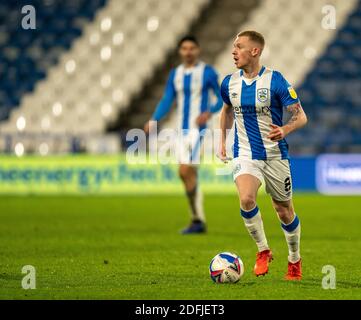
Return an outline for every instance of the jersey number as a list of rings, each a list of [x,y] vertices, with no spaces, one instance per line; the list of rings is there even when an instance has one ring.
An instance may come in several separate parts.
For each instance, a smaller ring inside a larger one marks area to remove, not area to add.
[[[291,190],[291,181],[290,177],[287,177],[284,182],[285,191],[288,192]]]

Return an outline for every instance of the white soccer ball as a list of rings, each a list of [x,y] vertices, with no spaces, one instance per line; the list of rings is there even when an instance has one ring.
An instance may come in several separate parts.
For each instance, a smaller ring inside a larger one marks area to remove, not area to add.
[[[241,259],[238,255],[231,253],[227,252],[223,252],[216,255],[212,260],[209,268],[211,279],[216,283],[235,283],[239,281],[242,276],[244,272],[244,268],[243,263]]]

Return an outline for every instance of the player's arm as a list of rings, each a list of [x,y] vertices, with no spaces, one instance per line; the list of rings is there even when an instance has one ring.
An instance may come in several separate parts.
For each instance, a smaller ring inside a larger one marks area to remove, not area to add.
[[[155,111],[152,116],[150,120],[145,124],[144,129],[145,133],[149,133],[150,125],[150,121],[160,121],[170,110],[172,106],[174,99],[176,95],[176,91],[174,85],[174,78],[175,70],[172,70],[169,76],[165,90],[165,91],[162,98],[158,104]]]
[[[223,107],[220,114],[220,122],[221,136],[220,145],[219,156],[222,161],[226,162],[227,160],[226,149],[226,145],[227,133],[233,126],[234,119],[232,106],[231,106],[226,103],[224,103]]]
[[[218,76],[214,69],[208,66],[207,71],[207,80],[208,86],[207,91],[208,89],[212,90],[215,95],[217,100],[214,104],[210,106],[208,110],[200,114],[196,121],[199,126],[205,125],[207,121],[211,118],[213,114],[217,113],[222,107],[222,103],[223,103],[218,80]]]
[[[221,139],[221,143],[224,147],[226,144],[227,131],[231,129],[233,126],[234,119],[232,106],[229,105],[225,103],[221,111],[220,118]]]
[[[234,117],[232,104],[229,97],[229,83],[231,76],[229,75],[222,81],[221,88],[221,96],[224,102],[222,110],[220,116],[220,126],[221,132],[219,156],[221,160],[225,162],[227,161],[226,148],[226,144],[227,132],[233,127]]]
[[[270,124],[271,130],[267,138],[273,141],[279,141],[292,132],[304,126],[307,122],[307,117],[303,109],[295,91],[292,87],[282,75],[278,72],[274,72],[272,80],[275,84],[275,93],[281,105],[288,111],[292,114],[290,120],[285,124],[281,126],[274,124]]]
[[[292,114],[290,119],[285,125],[281,126],[281,127],[274,124],[270,124],[272,129],[268,137],[270,139],[273,141],[277,141],[281,140],[290,133],[294,131],[303,127],[307,122],[307,117],[300,103],[298,102],[285,107]]]

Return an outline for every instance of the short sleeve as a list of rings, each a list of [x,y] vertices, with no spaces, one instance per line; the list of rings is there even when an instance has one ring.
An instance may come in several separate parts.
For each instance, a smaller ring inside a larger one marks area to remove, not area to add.
[[[228,105],[232,105],[229,96],[229,83],[231,76],[232,75],[227,75],[222,82],[221,87],[221,95],[224,102],[225,103]]]
[[[218,83],[218,75],[214,68],[212,66],[208,65],[206,65],[205,70],[206,75],[206,79],[208,79],[208,82],[211,84],[216,83],[214,82]]]
[[[274,82],[273,85],[274,90],[277,96],[283,107],[286,107],[292,104],[300,102],[299,101],[296,91],[294,89],[287,81],[282,75],[280,72],[274,71],[273,74],[272,82]]]
[[[172,69],[168,78],[167,84],[162,98],[158,104],[155,111],[152,116],[152,119],[158,121],[162,119],[170,110],[172,106],[173,101],[176,95],[176,91],[174,85],[175,69]]]
[[[212,66],[206,64],[205,73],[204,75],[206,80],[207,86],[207,90],[210,89],[212,90],[216,97],[216,102],[208,106],[208,111],[212,112],[210,113],[215,113],[219,111],[222,107],[223,103],[220,91],[220,87],[218,79],[218,75],[216,71]]]

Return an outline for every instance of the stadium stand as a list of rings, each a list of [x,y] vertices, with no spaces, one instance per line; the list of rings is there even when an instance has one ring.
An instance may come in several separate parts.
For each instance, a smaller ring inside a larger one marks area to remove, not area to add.
[[[302,98],[303,104],[306,111],[310,116],[310,121],[304,132],[295,134],[290,138],[290,142],[298,147],[298,152],[311,154],[323,152],[340,153],[355,152],[361,152],[361,25],[361,0],[356,5],[343,26],[337,33],[336,37],[329,43],[325,51],[317,60],[312,70],[307,75],[297,91]],[[304,144],[305,137],[310,146]]]
[[[60,56],[64,51],[69,49],[73,41],[81,35],[83,25],[93,19],[95,11],[105,5],[105,0],[77,0],[57,2],[52,0],[43,1],[39,0],[30,2],[22,0],[20,1],[1,1],[0,6],[0,19],[1,23],[0,32],[0,69],[3,76],[0,86],[0,120],[6,119],[9,115],[11,109],[18,106],[22,97],[27,93],[32,91],[38,81],[45,78],[48,68],[57,63]],[[21,7],[30,3],[36,8],[36,29],[27,31],[20,28],[22,18]]]
[[[145,80],[151,76],[154,69],[164,61],[168,51],[174,47],[178,38],[188,30],[188,26],[196,19],[208,0],[196,0],[191,3],[173,0],[165,1],[157,0],[141,1],[125,0],[121,1],[109,0],[103,8],[93,6],[94,21],[86,24],[82,27],[83,35],[71,43],[67,43],[69,50],[62,54],[57,64],[49,69],[45,81],[37,81],[33,93],[22,97],[19,108],[13,111],[8,121],[2,124],[0,129],[2,134],[12,141],[5,143],[12,151],[20,142],[25,152],[37,152],[41,145],[48,144],[49,153],[76,151],[100,150],[104,145],[104,136],[99,139],[98,148],[94,148],[94,134],[104,134],[107,125],[121,109],[126,108],[131,97],[140,91]],[[38,136],[45,133],[48,140],[55,135],[62,146],[53,150],[54,143],[36,141]],[[69,14],[72,18],[77,12],[81,18],[85,14],[80,5]],[[49,33],[55,39],[55,28],[47,28],[46,34]],[[115,147],[114,139],[117,139],[115,135],[108,135],[111,142],[109,146]],[[59,31],[61,37],[65,37],[67,33]],[[60,139],[68,134],[72,139]],[[39,26],[39,33],[43,35],[43,31]],[[171,16],[170,12],[178,12]],[[91,141],[87,138],[92,135]],[[79,1],[81,5],[85,1]],[[118,149],[112,150],[117,153]]]

